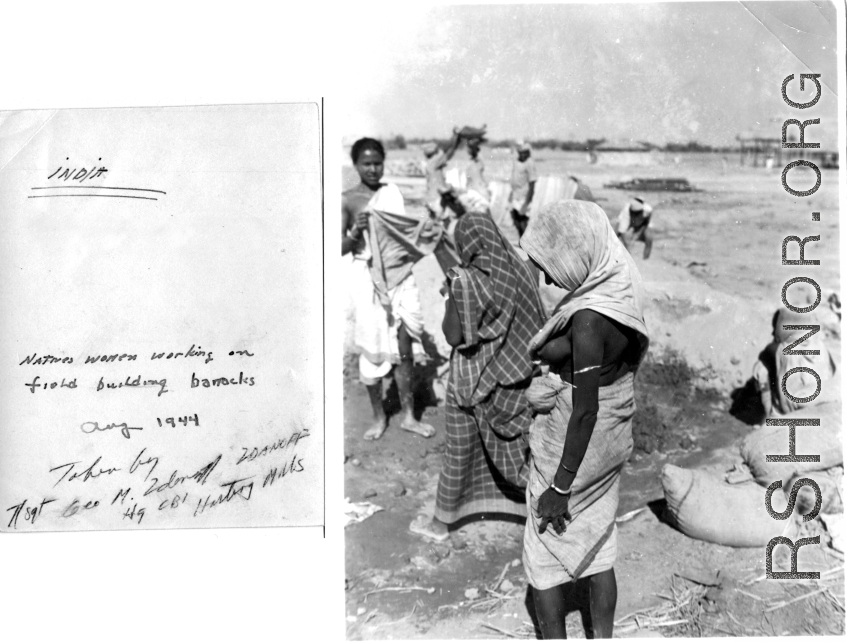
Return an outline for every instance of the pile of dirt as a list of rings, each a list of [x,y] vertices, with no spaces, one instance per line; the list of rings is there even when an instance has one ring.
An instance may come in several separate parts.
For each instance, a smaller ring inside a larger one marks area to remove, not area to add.
[[[633,430],[634,450],[649,454],[655,452],[665,453],[674,447],[689,448],[694,444],[689,435],[678,436],[674,430],[675,423],[662,420],[660,413],[655,405],[648,404],[639,410],[633,421]]]
[[[691,389],[699,374],[698,370],[690,365],[684,357],[677,351],[666,347],[659,356],[654,353],[648,354],[639,368],[638,375],[639,381],[655,386],[676,387],[687,391]]]
[[[638,410],[633,421],[634,457],[637,452],[648,454],[655,452],[665,454],[679,450],[688,451],[696,447],[694,423],[714,407],[721,397],[714,389],[700,388],[694,384],[699,381],[699,372],[688,363],[682,355],[671,349],[666,349],[658,356],[649,353],[639,368],[636,384],[636,405]]]

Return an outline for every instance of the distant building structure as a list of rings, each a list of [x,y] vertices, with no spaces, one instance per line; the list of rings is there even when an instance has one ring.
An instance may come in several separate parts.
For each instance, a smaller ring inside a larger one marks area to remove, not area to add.
[[[768,159],[773,159],[777,164],[781,164],[782,160],[783,150],[780,138],[768,137],[760,136],[748,133],[736,136],[740,146],[740,166],[750,165],[751,167],[765,166]]]
[[[628,139],[621,139],[617,140],[607,140],[593,148],[598,152],[649,152],[655,147],[650,144],[645,142],[636,141]]]
[[[775,165],[781,167],[792,160],[799,159],[804,159],[814,163],[821,169],[837,169],[839,164],[839,156],[838,152],[821,149],[805,149],[783,148],[781,137],[766,136],[750,133],[737,135],[740,148],[740,164],[755,167],[761,166],[770,168]]]
[[[634,165],[638,166],[656,164],[658,161],[654,146],[649,143],[627,139],[618,139],[616,140],[607,140],[594,147],[590,151],[593,155],[589,162],[607,165],[619,166]]]

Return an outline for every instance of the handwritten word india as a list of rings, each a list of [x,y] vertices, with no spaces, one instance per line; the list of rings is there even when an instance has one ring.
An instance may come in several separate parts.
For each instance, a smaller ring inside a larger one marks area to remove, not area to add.
[[[200,458],[196,464],[182,468],[167,467],[165,455],[143,447],[132,456],[108,461],[102,454],[87,460],[62,463],[48,468],[53,482],[50,494],[33,498],[24,498],[6,509],[7,527],[15,530],[35,526],[46,517],[70,521],[94,514],[109,513],[114,519],[139,525],[159,517],[164,518],[178,512],[192,519],[212,514],[216,508],[231,503],[247,503],[257,494],[280,486],[285,480],[306,470],[301,441],[310,437],[309,428],[301,427],[262,445],[234,447],[227,454],[219,453],[211,458]],[[245,468],[246,463],[255,463],[252,471]]]
[[[51,179],[69,181],[67,180],[82,182],[87,179],[91,179],[98,178],[105,174],[109,170],[105,167],[101,166],[99,168],[95,166],[90,169],[82,168],[70,168],[61,166],[46,178]],[[67,156],[66,161],[71,160]],[[98,161],[102,161],[102,158],[98,158]]]
[[[42,354],[35,352],[19,360],[19,366],[53,366],[135,362],[139,361],[139,353],[123,353],[86,355],[76,360],[71,356],[64,355]],[[167,378],[149,376],[134,372],[118,379],[103,376],[89,385],[98,392],[126,388],[152,388],[159,398],[169,391]],[[214,388],[244,386],[255,386],[255,377],[247,374],[242,370],[237,374],[216,372],[211,374],[192,372],[188,384],[191,389]],[[215,360],[213,351],[204,351],[201,346],[193,345],[186,351],[152,351],[147,362],[173,361],[182,362],[194,361],[204,365]],[[48,379],[41,375],[36,375],[29,381],[24,384],[34,395],[36,391],[73,390],[80,388],[77,377],[67,377]],[[250,358],[255,356],[250,350],[229,350],[224,356],[235,358]]]

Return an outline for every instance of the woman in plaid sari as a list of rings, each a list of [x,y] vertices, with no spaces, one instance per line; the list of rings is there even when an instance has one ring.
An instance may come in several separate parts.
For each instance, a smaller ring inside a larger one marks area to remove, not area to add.
[[[537,289],[537,275],[503,236],[488,213],[486,204],[464,199],[467,210],[459,219],[454,233],[461,266],[449,270],[443,329],[448,342],[453,346],[446,412],[446,454],[439,479],[434,517],[430,520],[422,515],[412,523],[412,531],[440,541],[448,537],[448,525],[471,514],[508,513],[525,517],[525,493],[528,449],[524,434],[533,419],[525,394],[534,369],[527,348],[531,338],[544,321],[543,307]]]

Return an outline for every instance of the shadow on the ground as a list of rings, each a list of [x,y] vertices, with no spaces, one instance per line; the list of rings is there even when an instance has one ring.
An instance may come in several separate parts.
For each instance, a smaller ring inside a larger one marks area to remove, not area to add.
[[[755,425],[761,423],[766,414],[761,401],[761,397],[757,389],[755,380],[751,377],[747,381],[744,386],[734,389],[731,394],[732,403],[729,413],[737,419],[749,425]]]
[[[666,499],[662,498],[648,502],[647,506],[654,515],[662,522],[676,528],[671,518],[667,506]]]
[[[465,516],[449,526],[449,531],[454,532],[472,523],[480,521],[489,521],[493,520],[506,522],[521,525],[525,525],[526,518],[506,513],[493,512],[491,513],[476,513]]]

